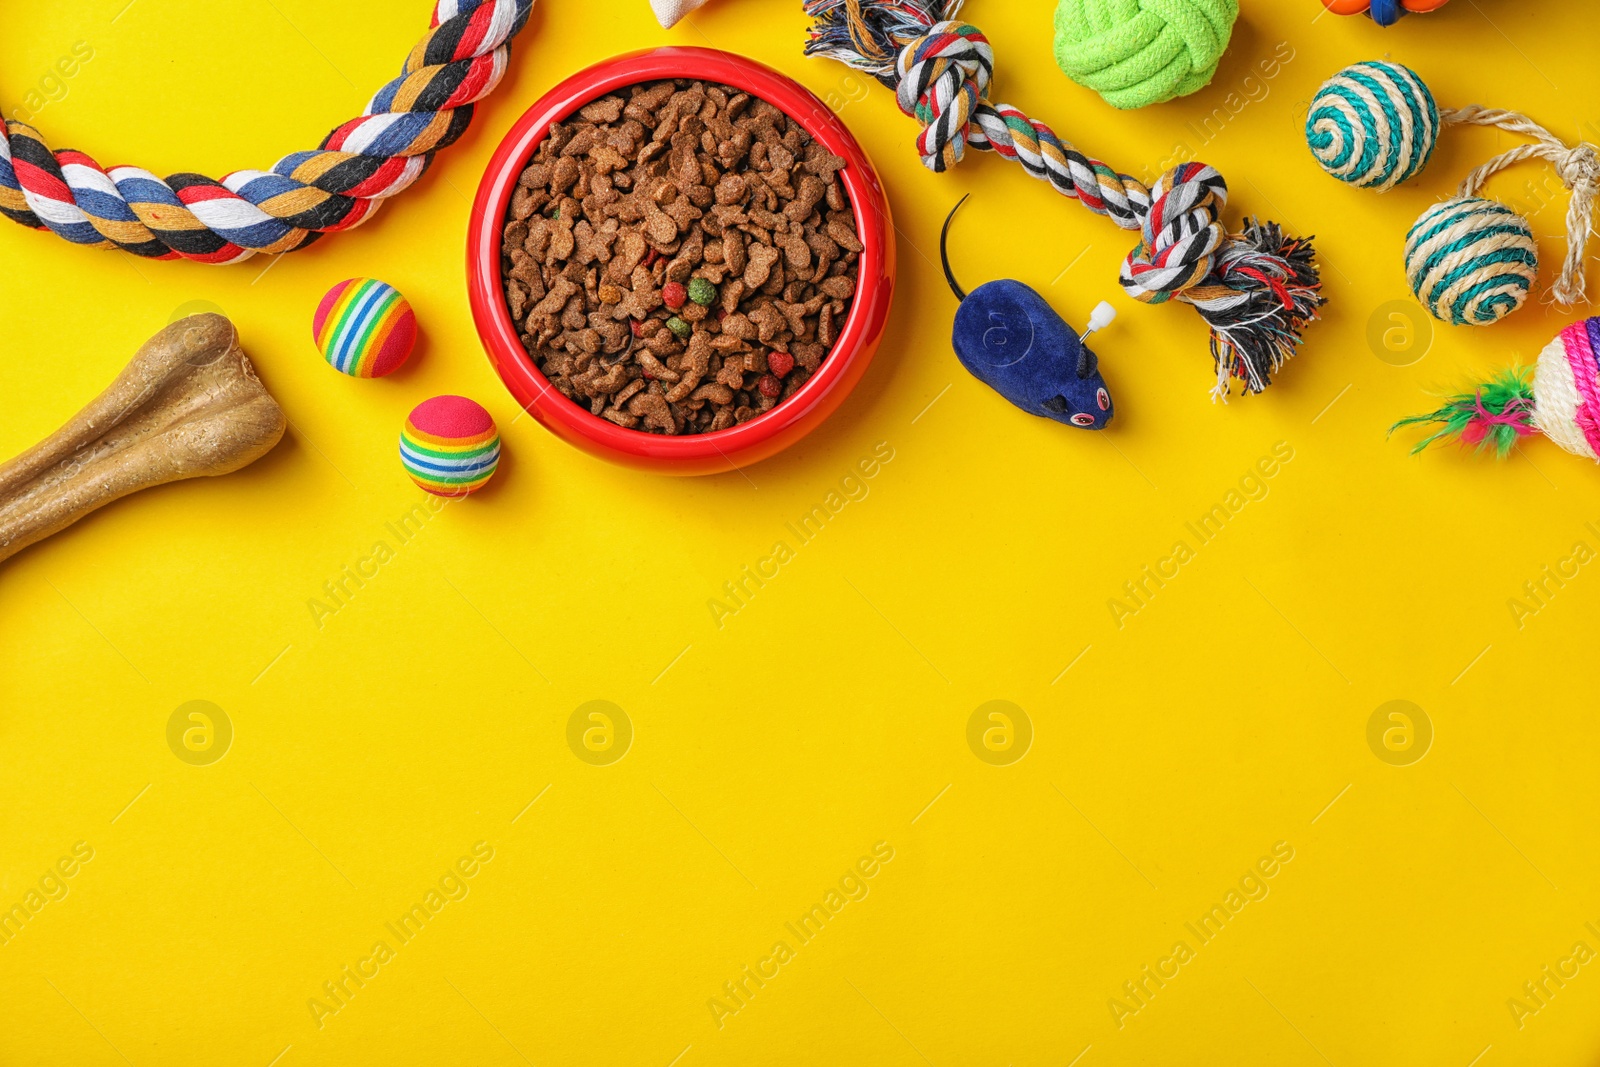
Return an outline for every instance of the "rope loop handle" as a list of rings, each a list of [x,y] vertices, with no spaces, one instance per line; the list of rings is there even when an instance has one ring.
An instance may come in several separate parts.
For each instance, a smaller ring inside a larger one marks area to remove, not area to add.
[[[1571,195],[1567,217],[1567,252],[1559,278],[1549,293],[1553,301],[1566,307],[1586,300],[1585,258],[1587,242],[1592,229],[1595,198],[1600,194],[1600,149],[1588,142],[1569,145],[1533,120],[1516,111],[1469,105],[1462,109],[1442,109],[1439,116],[1445,124],[1489,126],[1534,139],[1532,143],[1515,146],[1472,171],[1461,183],[1459,196],[1475,196],[1493,176],[1519,162],[1530,159],[1542,159],[1552,164],[1558,176]]]
[[[362,114],[334,129],[315,150],[290,153],[266,171],[238,170],[218,180],[187,172],[163,178],[131,165],[104,168],[88,154],[70,149],[52,150],[36,128],[13,120],[0,127],[0,213],[25,226],[50,230],[73,243],[164,260],[183,258],[211,264],[237,263],[257,253],[277,254],[303,249],[327,233],[353,228],[370,217],[382,201],[406,189],[426,171],[436,152],[455,142],[470,125],[474,104],[495,89],[508,67],[510,40],[526,26],[534,0],[436,0],[429,31],[408,54],[399,75],[373,95]]]

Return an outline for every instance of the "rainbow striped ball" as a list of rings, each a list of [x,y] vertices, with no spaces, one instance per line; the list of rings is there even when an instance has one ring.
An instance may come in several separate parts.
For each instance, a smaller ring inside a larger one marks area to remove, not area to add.
[[[465,496],[483,487],[496,470],[500,453],[500,439],[493,419],[481,405],[467,398],[453,395],[440,395],[423,402],[410,413],[400,438],[400,458],[408,474],[423,489],[438,496],[451,497]]]
[[[1417,298],[1437,319],[1453,324],[1490,325],[1521,307],[1538,275],[1537,245],[1528,220],[1499,202],[1475,197],[1458,197],[1433,206],[1423,213],[1406,237],[1405,258],[1407,277]]]
[[[331,366],[345,374],[361,378],[382,377],[400,367],[412,353],[417,337],[417,325],[413,309],[399,291],[389,284],[373,279],[350,279],[334,285],[321,300],[314,316],[313,331],[316,345]]]
[[[1385,191],[1421,172],[1435,149],[1441,121],[1433,95],[1420,78],[1406,66],[1383,62],[1368,62],[1351,65],[1324,84],[1310,104],[1305,133],[1311,152],[1330,175],[1353,185]]]

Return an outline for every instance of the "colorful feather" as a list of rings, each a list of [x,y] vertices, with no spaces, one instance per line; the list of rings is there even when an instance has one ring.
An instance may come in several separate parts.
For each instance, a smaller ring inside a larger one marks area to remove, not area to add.
[[[1431,413],[1409,417],[1395,423],[1390,432],[1407,426],[1418,425],[1437,426],[1436,430],[1413,447],[1412,454],[1417,454],[1440,439],[1456,439],[1478,451],[1492,449],[1498,458],[1504,458],[1520,438],[1538,432],[1533,423],[1534,395],[1531,369],[1513,366],[1471,392],[1449,397],[1441,408]]]

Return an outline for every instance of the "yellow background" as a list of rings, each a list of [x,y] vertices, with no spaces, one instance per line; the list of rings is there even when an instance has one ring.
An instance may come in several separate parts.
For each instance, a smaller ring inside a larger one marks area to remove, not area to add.
[[[828,61],[804,60],[798,0],[720,0],[668,34],[637,0],[541,0],[504,81],[461,143],[369,225],[294,256],[225,268],[145,262],[1,225],[0,453],[13,454],[59,426],[186,302],[224,308],[293,424],[284,444],[244,473],[141,493],[0,568],[0,906],[10,908],[80,840],[95,854],[0,952],[0,1063],[23,1064],[977,1064],[1591,1065],[1600,1060],[1600,968],[1591,963],[1519,1027],[1506,1002],[1600,928],[1594,669],[1600,570],[1590,563],[1520,626],[1507,602],[1600,528],[1594,468],[1536,439],[1503,465],[1444,450],[1414,460],[1384,428],[1464,378],[1536,353],[1567,319],[1535,305],[1498,327],[1368,342],[1408,300],[1399,261],[1409,221],[1509,140],[1487,130],[1451,131],[1423,179],[1382,198],[1327,179],[1306,153],[1299,124],[1314,87],[1346,63],[1384,55],[1414,65],[1444,102],[1523,109],[1566,137],[1598,138],[1592,18],[1559,0],[1465,0],[1387,31],[1300,0],[1250,0],[1214,85],[1190,99],[1119,115],[1056,71],[1044,0],[971,0],[998,53],[999,93],[1098,156],[1134,172],[1192,152],[1232,178],[1234,218],[1255,212],[1317,236],[1332,304],[1268,395],[1213,406],[1202,323],[1188,309],[1134,307],[1114,285],[1129,236],[989,155],[942,177],[921,170],[890,92]],[[902,235],[899,293],[887,341],[862,386],[825,427],[785,455],[740,474],[685,482],[626,471],[576,453],[518,412],[480,352],[465,300],[463,250],[470,195],[500,135],[553,82],[609,53],[667,42],[717,45],[770,62],[834,101],[882,169]],[[0,102],[9,116],[77,41],[95,53],[33,119],[53,143],[165,173],[264,167],[358,112],[423,31],[426,4],[87,0],[8,6],[0,50]],[[961,371],[948,348],[953,302],[935,267],[938,222],[969,191],[954,248],[967,283],[1011,275],[1039,287],[1075,323],[1104,298],[1123,314],[1096,343],[1119,407],[1111,432],[1097,437],[1020,414]],[[501,423],[507,457],[488,491],[438,513],[403,547],[385,528],[422,498],[399,469],[394,441],[410,406],[441,391],[478,397]],[[350,275],[380,275],[409,295],[426,335],[409,368],[383,382],[343,379],[312,350],[308,320],[322,291]],[[307,1002],[358,960],[480,840],[494,859],[320,1029]],[[1282,442],[1294,457],[1135,615],[1116,621],[1109,605]],[[168,750],[167,719],[187,700],[215,702],[235,730],[223,760],[191,767]],[[591,699],[621,706],[635,735],[621,762],[592,767],[567,747],[568,717]],[[1419,705],[1435,735],[1421,762],[1392,767],[1368,748],[1368,718],[1396,698]],[[991,699],[1020,706],[1035,734],[1021,761],[994,767],[968,749],[968,718]],[[1551,277],[1567,198],[1531,163],[1490,186],[1531,214]],[[808,945],[785,931],[879,841],[895,855]],[[1294,854],[1209,945],[1185,931],[1280,841]],[[809,545],[785,528],[822,502],[881,441],[894,455]],[[784,540],[797,556],[718,629],[707,602]],[[1195,956],[1120,1029],[1109,1002],[1183,938]],[[382,539],[396,555],[319,629],[307,604]],[[707,1003],[783,939],[795,956],[719,1029]],[[1294,56],[1267,82],[1257,66],[1284,43]]]

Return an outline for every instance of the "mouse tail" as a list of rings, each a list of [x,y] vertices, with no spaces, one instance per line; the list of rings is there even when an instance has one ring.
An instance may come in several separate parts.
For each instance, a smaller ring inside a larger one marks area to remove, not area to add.
[[[957,213],[971,195],[969,194],[960,200],[945,221],[941,235],[940,248],[942,265],[948,284],[959,301],[964,301],[968,295],[961,287],[954,275],[948,255],[948,237],[951,225]]]

